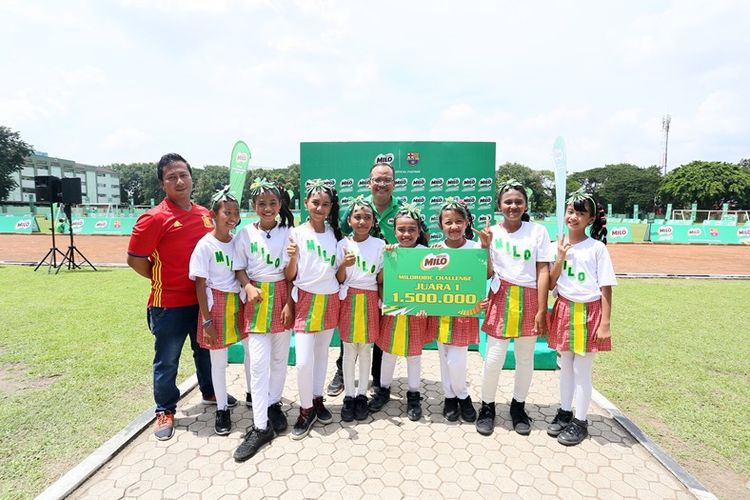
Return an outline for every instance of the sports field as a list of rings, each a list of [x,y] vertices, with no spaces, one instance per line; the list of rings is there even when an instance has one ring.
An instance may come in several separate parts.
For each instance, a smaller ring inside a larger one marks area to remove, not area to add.
[[[153,345],[145,325],[144,306],[149,284],[130,270],[105,268],[99,272],[62,270],[57,276],[27,267],[1,266],[0,271],[0,314],[4,318],[6,334],[0,337],[0,497],[28,497],[38,493],[150,405],[150,365]],[[747,496],[745,485],[750,476],[750,345],[740,337],[746,332],[746,297],[750,297],[750,281],[682,280],[622,280],[614,295],[614,351],[597,358],[594,384],[705,485],[723,498]],[[726,260],[725,272],[747,274],[750,247],[687,247],[691,255],[706,253],[710,257],[691,266],[692,274],[713,274],[716,253]],[[27,236],[9,238],[3,234],[0,238],[0,260],[36,261],[47,250],[50,239]],[[84,253],[95,262],[123,262],[126,237],[88,237],[102,242],[101,249],[82,237],[75,239]],[[629,265],[650,265],[649,249],[681,250],[685,247],[658,246],[610,246],[617,272],[639,272]],[[619,255],[620,247],[634,252],[636,258],[627,261]],[[674,258],[666,253],[662,260],[675,266],[660,272],[677,272]],[[180,379],[187,377],[191,363],[186,356]]]

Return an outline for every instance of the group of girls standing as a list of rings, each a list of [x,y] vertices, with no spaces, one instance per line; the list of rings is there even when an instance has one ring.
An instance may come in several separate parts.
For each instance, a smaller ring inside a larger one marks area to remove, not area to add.
[[[199,342],[210,350],[217,402],[215,431],[227,435],[231,429],[225,378],[228,345],[241,340],[245,349],[245,370],[248,387],[247,402],[253,406],[253,425],[234,454],[235,461],[247,460],[288,426],[281,404],[291,332],[295,333],[296,364],[300,411],[290,435],[294,440],[306,437],[315,423],[329,424],[334,419],[322,396],[332,332],[338,327],[344,350],[343,369],[345,395],[341,409],[342,421],[363,420],[389,403],[397,358],[406,358],[407,374],[406,415],[413,421],[421,419],[421,358],[423,346],[437,339],[444,399],[443,414],[448,421],[474,422],[479,434],[492,434],[496,415],[495,400],[499,377],[511,338],[515,341],[516,368],[510,415],[516,433],[529,435],[532,422],[525,409],[533,372],[534,347],[538,335],[548,335],[548,344],[561,353],[560,409],[546,431],[564,445],[579,444],[587,435],[587,413],[591,397],[591,369],[595,352],[610,350],[611,286],[616,283],[606,246],[606,218],[591,196],[578,191],[568,200],[565,217],[569,235],[558,242],[556,255],[544,228],[529,222],[527,193],[521,184],[510,180],[499,189],[497,202],[503,216],[502,223],[476,231],[467,205],[452,197],[439,209],[438,220],[446,239],[434,246],[445,248],[482,248],[488,251],[487,277],[492,279],[488,298],[479,303],[487,311],[482,330],[488,334],[487,351],[482,375],[481,404],[478,415],[470,396],[467,381],[468,345],[480,342],[478,318],[428,317],[423,310],[413,315],[380,315],[384,253],[428,245],[428,233],[419,207],[404,203],[393,220],[397,245],[384,244],[375,207],[361,196],[342,208],[353,234],[345,238],[339,227],[339,202],[336,190],[317,179],[307,182],[304,203],[310,217],[301,225],[294,228],[287,192],[264,179],[256,179],[251,186],[252,203],[260,219],[232,237],[231,230],[239,224],[239,206],[226,188],[215,195],[211,205],[216,228],[199,242],[191,259],[190,276],[195,280],[200,305]],[[369,402],[367,394],[372,343],[383,351],[380,379]],[[553,289],[557,301],[548,316],[548,292]],[[591,224],[591,238],[584,231]],[[575,394],[576,410],[571,412]]]

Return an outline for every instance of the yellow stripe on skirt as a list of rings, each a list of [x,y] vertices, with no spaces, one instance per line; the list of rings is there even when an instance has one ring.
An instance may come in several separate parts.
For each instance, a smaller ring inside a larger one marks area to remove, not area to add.
[[[509,285],[507,290],[506,301],[505,320],[503,324],[503,336],[514,338],[521,336],[522,332],[523,308],[523,288],[516,285]]]
[[[235,293],[226,293],[226,301],[223,313],[224,335],[224,344],[227,345],[234,344],[240,340],[240,326],[237,321],[237,316],[239,309],[239,294]]]
[[[322,294],[313,294],[312,302],[306,324],[306,331],[311,332],[316,332],[324,330],[326,308],[328,300],[328,295]]]
[[[358,293],[353,295],[352,298],[351,337],[351,343],[367,343],[367,294]]]
[[[408,350],[408,326],[409,318],[405,315],[398,315],[395,316],[391,348],[392,354],[406,357]]]
[[[437,341],[444,344],[449,344],[452,338],[451,324],[452,324],[452,316],[441,316],[439,319],[439,323]]]
[[[576,354],[585,355],[587,348],[588,333],[587,324],[587,309],[585,303],[571,302],[570,337],[570,350]]]

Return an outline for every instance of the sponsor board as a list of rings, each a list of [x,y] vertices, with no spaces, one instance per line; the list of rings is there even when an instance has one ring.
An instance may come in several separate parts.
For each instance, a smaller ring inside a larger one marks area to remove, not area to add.
[[[431,207],[438,206],[444,203],[445,199],[443,196],[432,196],[429,203]]]
[[[459,188],[461,184],[461,179],[457,177],[452,177],[454,178],[449,178],[446,182],[446,188],[449,190],[454,190]]]
[[[410,152],[408,153],[407,154],[407,163],[411,166],[416,166],[419,162],[420,158],[420,154],[417,152]]]
[[[445,183],[444,179],[441,177],[437,177],[439,178],[434,178],[430,180],[429,185],[430,190],[441,190],[443,187]]]
[[[423,177],[417,177],[419,178],[414,178],[411,183],[412,191],[419,191],[423,190],[426,184],[426,179]]]
[[[373,164],[377,164],[381,163],[391,165],[395,159],[395,155],[392,153],[382,153],[377,155],[376,156],[373,163]]]
[[[340,188],[338,189],[342,192],[351,191],[353,188],[354,184],[354,180],[351,178],[344,178],[346,179],[342,179],[339,183]]]
[[[404,191],[408,185],[408,181],[406,177],[402,177],[400,178],[396,178],[394,183],[395,187],[394,186],[394,191]]]
[[[16,230],[20,230],[27,229],[31,228],[32,224],[30,219],[23,219],[16,222],[15,227]]]
[[[489,177],[485,177],[480,179],[478,184],[479,186],[479,191],[487,191],[492,189],[493,183],[493,179]]]
[[[95,229],[103,229],[107,227],[108,225],[108,221],[106,220],[100,220],[95,223]]]
[[[422,270],[441,269],[445,268],[450,262],[450,255],[446,253],[435,254],[431,253],[425,256],[420,263],[420,267]]]
[[[477,183],[477,179],[474,177],[467,177],[469,178],[464,178],[462,182],[462,186],[464,191],[469,190],[473,190],[475,187]]]
[[[492,196],[481,196],[479,199],[479,207],[482,208],[491,207],[492,201]]]
[[[420,195],[420,196],[413,197],[411,202],[415,204],[424,204],[426,200],[425,196]]]

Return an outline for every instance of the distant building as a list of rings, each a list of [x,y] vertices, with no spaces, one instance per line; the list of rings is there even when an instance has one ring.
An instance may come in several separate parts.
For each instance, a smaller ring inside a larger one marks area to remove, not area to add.
[[[36,201],[35,192],[35,176],[77,177],[81,178],[81,189],[84,204],[120,204],[120,183],[119,174],[108,168],[81,164],[75,162],[71,160],[49,157],[46,153],[36,151],[27,158],[21,171],[13,173],[12,177],[18,185],[8,196],[4,203],[27,203]]]

